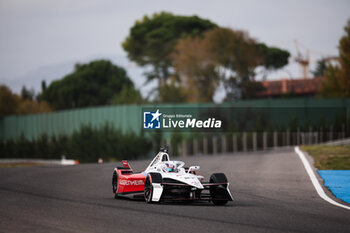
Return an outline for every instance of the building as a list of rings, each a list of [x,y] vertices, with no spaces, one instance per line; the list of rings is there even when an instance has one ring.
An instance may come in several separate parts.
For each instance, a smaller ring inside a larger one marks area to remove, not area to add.
[[[278,97],[291,95],[292,96],[314,96],[319,93],[320,88],[322,82],[324,78],[306,78],[302,79],[285,79],[270,81],[262,81],[261,83],[266,89],[257,95],[262,98],[269,97]]]

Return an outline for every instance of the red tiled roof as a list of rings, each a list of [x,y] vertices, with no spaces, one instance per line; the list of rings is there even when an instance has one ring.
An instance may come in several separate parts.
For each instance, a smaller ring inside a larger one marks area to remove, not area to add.
[[[263,86],[267,89],[259,94],[259,96],[263,97],[274,96],[278,96],[286,94],[290,94],[290,93],[298,95],[313,95],[318,93],[322,82],[323,78],[308,78],[304,79],[284,79],[273,81],[262,81]]]

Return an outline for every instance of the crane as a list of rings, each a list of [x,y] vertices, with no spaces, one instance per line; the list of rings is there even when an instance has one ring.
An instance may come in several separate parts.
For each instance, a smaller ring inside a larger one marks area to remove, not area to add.
[[[301,71],[302,75],[303,78],[307,78],[309,70],[310,59],[309,54],[309,50],[306,50],[306,55],[304,55],[300,52],[298,44],[298,41],[295,39],[294,41],[297,53],[296,58],[295,56],[295,61],[300,65],[302,72]]]

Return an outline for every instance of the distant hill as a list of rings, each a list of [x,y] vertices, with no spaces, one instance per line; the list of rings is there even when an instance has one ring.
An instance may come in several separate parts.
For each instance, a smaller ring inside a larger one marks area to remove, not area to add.
[[[13,92],[20,93],[22,86],[24,85],[28,88],[34,88],[35,92],[37,93],[41,91],[41,84],[42,80],[46,81],[47,86],[54,80],[60,79],[74,70],[74,65],[77,63],[87,63],[94,60],[101,59],[108,59],[113,63],[123,67],[127,70],[128,75],[134,82],[136,87],[140,89],[143,96],[146,96],[151,89],[155,87],[156,83],[152,83],[146,87],[144,87],[145,79],[143,75],[144,70],[128,60],[126,56],[120,55],[110,55],[107,54],[103,55],[96,55],[89,58],[78,61],[69,61],[40,67],[25,75],[15,78],[8,79],[4,79],[0,80],[0,84],[4,84],[10,87]]]

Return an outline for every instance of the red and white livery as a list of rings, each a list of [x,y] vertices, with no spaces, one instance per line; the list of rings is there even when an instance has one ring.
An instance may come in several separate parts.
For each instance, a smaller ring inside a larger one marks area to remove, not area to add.
[[[192,166],[188,168],[184,167],[184,162],[180,161],[172,161],[169,159],[168,150],[165,148],[158,153],[146,169],[140,173],[134,173],[132,169],[127,161],[122,161],[123,167],[118,167],[114,169],[112,181],[113,192],[116,198],[123,196],[143,197],[147,203],[166,201],[204,200],[210,201],[216,205],[223,205],[230,201],[234,201],[229,188],[229,183],[224,173],[216,173],[212,174],[208,182],[203,182],[203,176],[197,175],[197,171],[201,168],[198,166]]]

